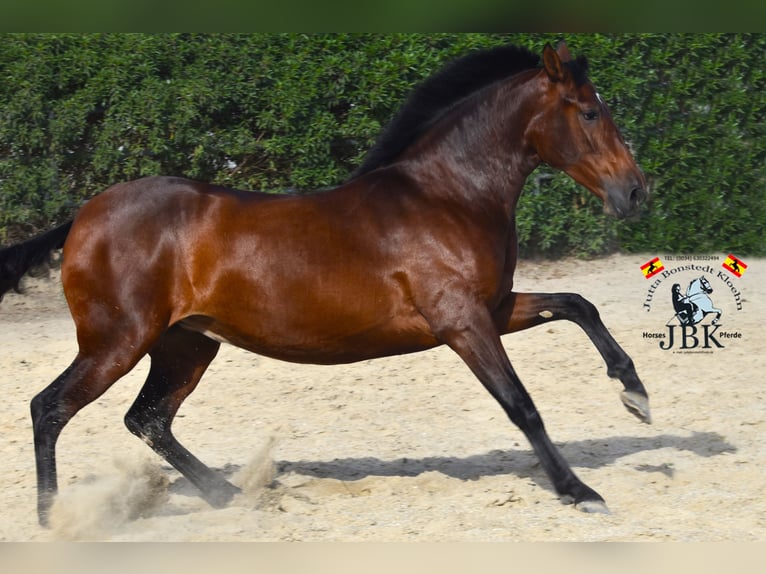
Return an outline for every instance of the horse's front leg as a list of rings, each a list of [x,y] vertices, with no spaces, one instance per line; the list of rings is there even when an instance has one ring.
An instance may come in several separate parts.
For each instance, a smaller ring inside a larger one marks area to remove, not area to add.
[[[571,293],[523,293],[511,292],[504,300],[493,316],[498,331],[503,334],[522,330],[551,321],[566,320],[574,322],[583,329],[606,362],[608,376],[619,379],[624,387],[621,399],[626,408],[643,422],[650,423],[651,418],[647,391],[637,374],[632,360],[614,339],[603,324],[595,306],[580,295]]]
[[[538,411],[514,370],[507,356],[487,310],[477,307],[473,313],[463,305],[457,304],[453,308],[461,308],[462,317],[449,317],[449,322],[430,320],[439,339],[450,346],[463,360],[486,388],[502,407],[512,422],[524,432],[556,490],[564,502],[573,503],[577,509],[587,512],[609,512],[603,498],[579,479],[548,436]]]

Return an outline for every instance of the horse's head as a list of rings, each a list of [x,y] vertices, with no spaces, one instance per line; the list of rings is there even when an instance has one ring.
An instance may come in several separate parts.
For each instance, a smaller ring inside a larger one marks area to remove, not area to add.
[[[555,51],[549,44],[543,52],[543,69],[538,78],[542,85],[543,94],[539,101],[540,109],[529,125],[528,136],[540,159],[555,168],[562,170],[602,200],[605,212],[620,218],[635,215],[647,195],[645,180],[614,122],[605,103],[586,76],[587,64],[584,58],[572,59],[566,45],[562,42]]]

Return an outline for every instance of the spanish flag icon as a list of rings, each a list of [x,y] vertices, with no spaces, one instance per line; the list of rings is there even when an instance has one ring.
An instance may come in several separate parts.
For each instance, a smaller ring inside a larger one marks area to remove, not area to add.
[[[652,277],[663,270],[664,270],[664,266],[659,258],[660,257],[655,257],[640,267],[645,277],[648,279]]]
[[[722,264],[723,268],[729,271],[738,277],[742,276],[747,268],[747,265],[740,259],[731,254],[729,254]]]

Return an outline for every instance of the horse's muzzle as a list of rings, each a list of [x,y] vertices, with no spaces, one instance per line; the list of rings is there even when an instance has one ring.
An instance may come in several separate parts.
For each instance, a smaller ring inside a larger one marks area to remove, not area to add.
[[[648,197],[648,193],[643,185],[636,183],[625,188],[619,189],[612,188],[607,191],[607,195],[605,203],[605,211],[610,214],[619,219],[623,219],[635,216],[639,213],[641,206]]]

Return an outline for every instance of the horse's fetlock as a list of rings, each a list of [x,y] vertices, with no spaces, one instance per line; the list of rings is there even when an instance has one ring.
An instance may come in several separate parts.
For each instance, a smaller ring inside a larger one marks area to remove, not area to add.
[[[611,378],[616,378],[622,380],[625,376],[635,377],[635,373],[636,373],[634,364],[631,358],[627,354],[625,356],[608,364],[607,369],[607,375]]]
[[[607,373],[608,377],[616,379],[621,379],[625,373],[626,369],[625,365],[610,365],[607,369]]]

